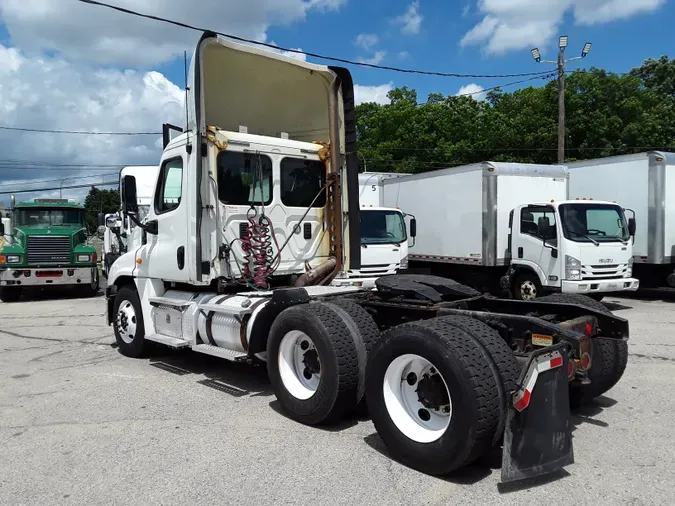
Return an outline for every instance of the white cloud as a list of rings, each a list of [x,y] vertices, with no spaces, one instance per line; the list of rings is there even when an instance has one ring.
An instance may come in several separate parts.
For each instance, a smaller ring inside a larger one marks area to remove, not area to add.
[[[269,47],[265,47],[264,49],[281,54],[285,56],[293,58],[302,61],[306,61],[307,55],[303,53],[299,53],[294,51],[303,51],[301,48],[288,48],[294,50],[292,51],[287,51],[274,49]],[[276,46],[276,42],[272,41],[269,43]]]
[[[376,34],[362,33],[356,37],[354,42],[356,46],[360,47],[365,50],[369,50],[373,47],[378,44],[379,38]]]
[[[471,9],[471,5],[470,4],[466,4],[462,10],[462,17],[467,17],[470,13]]]
[[[77,2],[68,2],[67,8],[53,0],[0,0],[0,15],[9,32],[13,44],[36,55],[46,50],[60,52],[70,59],[82,59],[101,64],[115,64],[134,67],[163,63],[182,57],[185,49],[190,56],[201,33],[159,22],[135,17],[104,8]],[[270,26],[284,26],[303,21],[309,12],[327,12],[340,8],[347,0],[249,0],[245,2],[225,2],[221,0],[202,0],[196,10],[190,3],[171,0],[116,0],[113,4],[136,11],[187,22],[191,24],[263,42],[267,40],[267,31]]]
[[[407,51],[402,51],[397,54],[397,55],[399,59],[404,60],[408,59],[410,57],[410,53]]]
[[[161,123],[184,124],[184,91],[156,71],[145,72],[96,68],[86,65],[75,65],[57,57],[30,58],[15,49],[0,45],[0,114],[3,125],[43,129],[93,131],[161,132]],[[29,180],[50,180],[77,177],[119,171],[114,167],[73,167],[62,170],[57,164],[88,165],[124,165],[157,163],[161,152],[161,134],[141,136],[76,135],[10,131],[0,131],[0,148],[3,160],[28,160],[42,163],[31,166],[52,165],[38,170],[30,170],[24,165],[3,163],[0,167],[0,187],[9,190],[30,187],[13,183]],[[63,186],[92,182],[92,179],[68,179]],[[60,186],[54,182],[33,187]],[[33,198],[34,194],[28,194],[25,198]],[[0,200],[7,200],[6,196],[0,196]],[[93,180],[100,183],[100,177]]]
[[[460,46],[481,45],[488,54],[503,54],[511,50],[521,50],[536,46],[544,46],[554,38],[562,23],[567,12],[572,11],[575,23],[579,25],[591,25],[625,19],[637,14],[653,11],[665,4],[666,0],[482,0],[478,0],[478,10],[484,15],[483,19],[464,35],[460,42]]]
[[[404,14],[397,17],[393,20],[394,24],[402,25],[401,32],[406,35],[415,35],[420,33],[423,17],[419,11],[419,0],[414,0],[410,5]]]
[[[389,104],[390,101],[387,95],[393,88],[393,82],[388,82],[390,83],[374,86],[354,85],[355,101],[357,105],[363,103],[374,102],[380,104]]]
[[[472,83],[461,87],[456,95],[457,96],[470,96],[476,100],[481,101],[485,99],[485,93],[483,92],[484,88],[478,84]]]
[[[378,51],[370,58],[358,58],[358,62],[376,65],[382,62],[384,58],[386,55],[386,51]]]

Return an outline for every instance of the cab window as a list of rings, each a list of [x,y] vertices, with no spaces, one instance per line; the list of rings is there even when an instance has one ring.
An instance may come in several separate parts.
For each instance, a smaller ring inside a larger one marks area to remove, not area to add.
[[[221,151],[217,157],[218,191],[218,198],[225,205],[241,205],[258,204],[262,202],[266,205],[271,203],[273,195],[272,170],[272,161],[268,156],[251,153],[247,153],[228,151]]]
[[[310,160],[286,157],[282,160],[280,169],[281,185],[281,201],[285,206],[306,208],[310,207],[319,208],[324,207],[326,203],[326,192],[324,187],[326,180],[326,170],[324,164],[317,160]]]
[[[522,209],[520,227],[521,233],[535,237],[541,240],[545,240],[550,243],[555,243],[557,239],[555,212],[554,208],[549,206],[529,206]],[[540,218],[547,217],[549,221],[549,226],[543,235],[540,236],[538,224]]]
[[[182,158],[174,158],[164,162],[160,172],[158,191],[156,193],[155,208],[156,214],[161,214],[169,212],[179,207],[182,196],[182,185],[183,163]]]

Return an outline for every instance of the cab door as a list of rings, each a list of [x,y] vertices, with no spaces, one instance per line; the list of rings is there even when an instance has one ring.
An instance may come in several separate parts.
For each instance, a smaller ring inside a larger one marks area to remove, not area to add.
[[[528,265],[538,272],[543,285],[555,285],[560,282],[562,274],[562,265],[558,253],[558,230],[555,207],[551,206],[539,205],[529,205],[518,208],[514,225],[516,229],[512,239],[512,263]],[[549,225],[542,235],[538,225],[540,218],[548,218]]]
[[[188,216],[187,201],[184,197],[187,193],[187,173],[184,147],[166,151],[160,167],[153,198],[147,218],[148,225],[155,228],[156,233],[143,232],[142,243],[137,253],[137,276],[179,282],[186,282],[190,279],[187,264],[188,230]]]

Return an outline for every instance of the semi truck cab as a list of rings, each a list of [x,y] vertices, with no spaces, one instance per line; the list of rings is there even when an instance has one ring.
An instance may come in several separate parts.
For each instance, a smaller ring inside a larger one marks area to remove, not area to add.
[[[61,286],[80,286],[87,296],[95,295],[99,288],[99,279],[95,247],[87,245],[84,208],[72,199],[36,199],[30,202],[22,202],[15,205],[13,197],[9,228],[0,224],[0,236],[8,237],[10,241],[4,244],[0,250],[0,299],[4,302],[13,302],[19,300],[23,287],[56,285]]]
[[[616,203],[583,199],[522,205],[515,208],[510,214],[508,252],[511,267],[501,284],[510,284],[519,299],[534,299],[546,292],[580,293],[599,299],[606,293],[621,291],[637,291],[640,281],[632,276],[633,259],[632,252],[632,239],[635,234],[635,218],[627,219],[623,208]]]

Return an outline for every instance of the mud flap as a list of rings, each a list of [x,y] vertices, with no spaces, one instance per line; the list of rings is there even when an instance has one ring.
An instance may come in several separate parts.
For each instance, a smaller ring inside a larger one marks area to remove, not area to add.
[[[505,483],[548,474],[574,462],[571,429],[571,418],[569,398],[568,369],[568,348],[564,342],[554,346],[537,351],[530,358],[519,379],[519,387],[513,395],[508,410],[504,436],[501,481]]]

